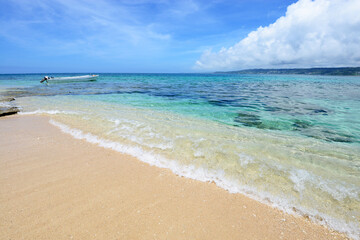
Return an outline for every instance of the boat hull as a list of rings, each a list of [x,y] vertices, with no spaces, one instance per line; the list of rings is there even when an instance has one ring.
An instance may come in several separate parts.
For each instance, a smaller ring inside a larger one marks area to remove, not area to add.
[[[56,77],[47,79],[45,82],[50,83],[63,83],[78,82],[95,81],[97,80],[98,75],[85,75],[83,76],[65,77]]]

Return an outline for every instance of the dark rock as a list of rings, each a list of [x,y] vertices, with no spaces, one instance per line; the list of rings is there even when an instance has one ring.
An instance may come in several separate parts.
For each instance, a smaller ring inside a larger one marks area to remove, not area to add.
[[[19,112],[19,109],[16,107],[0,107],[0,117],[11,115],[15,114]]]
[[[5,97],[7,98],[2,98],[1,97],[0,102],[10,102],[15,100],[15,98],[11,97]]]
[[[16,98],[9,96],[5,96],[7,97],[2,96],[0,99],[0,117],[10,115],[15,114],[20,111],[19,110],[15,105],[13,102],[15,99]]]

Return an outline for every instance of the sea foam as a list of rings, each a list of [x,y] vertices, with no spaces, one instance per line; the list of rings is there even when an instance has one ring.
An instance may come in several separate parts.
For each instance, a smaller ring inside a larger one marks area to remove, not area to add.
[[[48,122],[57,127],[63,132],[69,134],[76,139],[80,139],[107,149],[111,149],[118,152],[131,155],[135,157],[141,161],[157,167],[169,169],[177,175],[192,179],[198,180],[204,182],[213,182],[218,186],[232,193],[241,193],[251,198],[291,214],[307,216],[314,221],[321,224],[326,225],[335,230],[346,233],[349,236],[357,240],[360,240],[360,231],[356,223],[356,219],[351,223],[331,217],[319,212],[315,209],[309,209],[299,206],[295,206],[291,203],[291,199],[281,198],[267,192],[258,192],[254,187],[240,185],[233,179],[229,179],[223,170],[211,170],[200,167],[196,167],[193,165],[180,165],[177,161],[165,158],[150,151],[146,151],[140,147],[127,145],[101,138],[90,133],[85,133],[81,130],[70,127],[52,119]],[[306,171],[294,169],[290,174],[290,179],[294,182],[297,189],[301,191],[304,187],[303,184],[314,177]],[[245,154],[238,157],[242,159],[242,164],[246,165],[253,159]],[[57,114],[58,110],[43,112],[50,114]],[[332,189],[333,193],[340,197],[338,189]],[[318,179],[321,187],[327,184],[321,184],[321,179]],[[32,114],[40,113],[40,111],[36,111]],[[116,122],[118,126],[120,123]]]
[[[64,114],[73,114],[75,115],[80,113],[78,112],[70,111],[54,110],[44,110],[38,109],[38,110],[26,112],[20,112],[17,114],[22,115],[36,115],[47,114],[51,115]]]

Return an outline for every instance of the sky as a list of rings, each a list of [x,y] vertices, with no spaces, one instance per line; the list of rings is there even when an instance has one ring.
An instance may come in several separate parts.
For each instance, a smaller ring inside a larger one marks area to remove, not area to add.
[[[360,0],[224,0],[63,0],[0,0],[0,73],[15,73],[96,72],[155,73],[207,72],[256,68],[276,68],[360,66]]]

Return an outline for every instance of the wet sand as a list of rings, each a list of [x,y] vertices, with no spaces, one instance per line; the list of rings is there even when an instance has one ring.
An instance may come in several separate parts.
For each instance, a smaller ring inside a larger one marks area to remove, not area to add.
[[[49,123],[49,118],[41,116],[11,116],[0,118],[0,239],[317,239],[347,239],[342,235],[311,222],[307,218],[289,215],[240,194],[231,194],[212,183],[206,183],[177,176],[168,170],[150,166],[130,156],[96,146],[85,141],[74,139]]]

